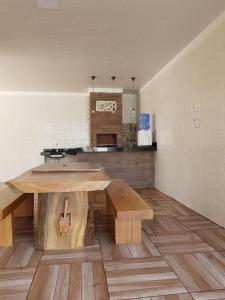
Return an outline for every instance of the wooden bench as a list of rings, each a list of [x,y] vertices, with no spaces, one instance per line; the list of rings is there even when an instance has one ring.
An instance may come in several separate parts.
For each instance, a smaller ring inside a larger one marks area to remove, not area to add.
[[[33,194],[29,194],[17,193],[13,192],[8,186],[3,183],[0,183],[0,246],[12,246],[13,242],[13,217],[12,215],[14,210],[21,205],[24,201],[33,199]]]
[[[107,213],[115,216],[115,238],[116,244],[123,244],[142,243],[142,228],[141,221],[147,219],[153,219],[153,209],[147,205],[145,201],[141,197],[138,193],[137,193],[129,186],[124,182],[118,179],[112,181],[106,190],[106,197]]]

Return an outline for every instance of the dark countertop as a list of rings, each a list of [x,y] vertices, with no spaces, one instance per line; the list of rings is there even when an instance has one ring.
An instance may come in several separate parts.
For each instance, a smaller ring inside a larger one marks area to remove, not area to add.
[[[44,149],[41,153],[42,156],[50,156],[59,155],[63,156],[68,155],[75,155],[78,153],[90,153],[97,152],[95,153],[108,152],[130,152],[149,151],[156,151],[157,149],[157,143],[154,143],[150,146],[145,146],[125,147],[93,147],[73,148],[63,148],[55,149],[57,148]]]

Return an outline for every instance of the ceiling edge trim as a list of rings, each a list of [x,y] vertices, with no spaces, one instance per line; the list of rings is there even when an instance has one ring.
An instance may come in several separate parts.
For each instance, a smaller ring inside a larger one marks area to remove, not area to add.
[[[157,78],[173,65],[185,55],[196,47],[209,36],[209,35],[223,24],[225,20],[225,11],[221,14],[211,23],[202,31],[182,50],[173,58],[158,72],[142,87],[141,88],[139,92],[141,93],[145,91]]]

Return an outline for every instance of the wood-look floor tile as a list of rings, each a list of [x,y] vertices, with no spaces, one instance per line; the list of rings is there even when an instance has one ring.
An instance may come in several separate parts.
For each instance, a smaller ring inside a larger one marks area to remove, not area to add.
[[[106,215],[105,198],[104,192],[97,192],[91,200],[95,213],[96,232],[99,237],[99,242],[97,236],[94,246],[81,249],[66,251],[44,251],[40,261],[41,252],[33,249],[34,232],[32,218],[17,218],[15,224],[16,243],[14,247],[0,247],[0,300],[25,300],[29,289],[28,300],[73,300],[108,300],[108,293],[105,274],[107,275],[110,299],[155,300],[188,300],[192,299],[186,288],[192,293],[193,300],[225,300],[225,230],[202,216],[196,214],[178,202],[154,189],[142,189],[138,191],[149,206],[153,207],[155,217],[153,221],[143,222],[143,243],[134,245],[116,245],[114,241],[114,217]],[[105,264],[105,271],[102,262],[102,258]]]
[[[157,201],[155,201],[148,196],[147,196],[140,191],[137,191],[140,196],[145,200],[145,202],[149,204],[153,207],[156,205],[159,205],[155,202]]]
[[[154,217],[159,216],[165,216],[169,215],[168,211],[167,211],[162,207],[158,205],[154,207],[153,206],[154,216]]]
[[[180,203],[174,199],[154,189],[148,189],[150,190],[144,189],[146,190],[140,190],[138,191],[143,198],[145,199],[149,199],[149,201],[153,201],[153,202],[158,204],[161,203],[162,205],[165,204],[175,204],[179,205]]]
[[[107,232],[99,231],[99,238],[102,256],[102,259],[105,260],[133,258],[137,258],[153,256],[159,256],[161,255],[150,239],[149,240],[148,235],[143,232],[142,237],[142,243],[136,244],[120,245],[116,245],[114,239],[114,233],[112,232]]]
[[[168,196],[167,196],[159,191],[153,188],[154,189],[142,189],[141,193],[142,192],[145,195],[152,198],[153,200],[153,198],[160,199],[172,199]]]
[[[224,300],[225,298],[225,290],[219,290],[215,291],[199,292],[193,293],[191,294],[194,300]]]
[[[177,295],[170,295],[166,296],[152,297],[152,300],[192,300],[192,297],[188,294],[181,294]]]
[[[212,251],[216,251],[211,246],[204,241],[197,235],[195,233],[186,231],[187,232],[168,234],[150,234],[148,235],[151,240],[160,252],[162,254],[166,254],[191,253],[199,252]]]
[[[180,222],[191,230],[209,229],[214,229],[219,228],[217,229],[221,228],[220,226],[204,217],[200,215],[197,215],[193,216],[185,216],[177,217],[177,218]]]
[[[114,223],[115,217],[116,216],[108,215],[107,216],[106,209],[96,209],[94,212],[95,219],[95,223],[98,225],[99,224],[107,224]]]
[[[17,296],[17,300],[26,299],[27,294],[33,279],[36,268],[13,268],[11,269],[0,269],[0,299],[16,299]]]
[[[165,204],[167,205],[163,205],[164,209],[169,213],[169,215],[181,217],[184,216],[193,216],[197,215],[197,213],[187,207],[183,205]],[[162,207],[162,204],[161,205]]]
[[[67,264],[79,261],[79,262],[92,261],[97,261],[101,260],[101,254],[99,246],[90,246],[92,247],[87,247],[83,249],[69,250],[61,251],[63,250],[51,250],[43,251],[43,253],[40,261],[40,265],[53,264]]]
[[[220,251],[225,250],[225,229],[207,229],[205,230],[197,230],[196,233],[209,244],[213,247],[218,251]]]
[[[183,254],[179,255],[175,255],[165,256],[169,264],[175,272],[179,278],[190,292],[201,291],[213,290],[218,289],[222,289],[223,285],[219,282],[220,274],[217,274],[216,276],[203,265],[197,254]]]
[[[142,298],[144,297],[141,297],[137,298],[132,298],[132,300],[152,300],[152,297],[146,297]]]
[[[163,206],[159,206],[161,205],[154,203],[156,204],[152,204],[152,201],[150,201],[146,199],[145,198],[145,202],[154,210],[154,216],[167,215],[169,215],[169,213]]]
[[[6,247],[0,246],[0,260],[11,247]]]
[[[15,239],[15,243],[28,242],[33,242],[34,240],[34,229],[33,218],[31,217],[22,217],[18,218],[15,218],[14,221],[14,227]]]
[[[42,251],[36,250],[34,247],[33,242],[21,242],[23,243],[18,243],[14,246],[12,247],[8,247],[4,254],[0,257],[0,268],[6,268],[27,267],[36,267],[41,257]]]
[[[188,229],[175,218],[176,217],[170,216],[157,216],[152,220],[148,220],[143,222],[143,227],[146,233],[163,233],[182,232],[186,232]]]
[[[102,262],[79,262],[71,264],[53,265],[49,265],[39,266],[35,275],[33,282],[29,291],[27,299],[30,300],[70,300],[74,299],[79,300],[108,300],[108,295]]]
[[[159,205],[163,207],[167,207],[172,205],[177,206],[182,205],[181,203],[171,198],[150,198],[153,200]]]
[[[211,252],[209,253],[199,253],[195,254],[195,256],[198,260],[217,280],[219,282],[225,287],[225,258],[221,253],[217,252]]]
[[[143,297],[149,297],[161,295],[170,295],[174,294],[185,293],[186,290],[180,281],[164,259],[160,257],[150,257],[152,258],[130,259],[114,261],[106,261],[104,264],[109,293],[111,300],[122,299],[130,299]]]
[[[191,294],[179,294],[177,295],[172,295],[164,296],[148,297],[141,297],[133,299],[131,300],[193,300],[193,298],[189,295]]]

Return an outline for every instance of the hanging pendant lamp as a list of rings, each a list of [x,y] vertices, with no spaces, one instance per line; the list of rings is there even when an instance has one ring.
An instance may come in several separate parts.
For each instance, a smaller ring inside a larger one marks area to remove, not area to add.
[[[135,93],[134,84],[136,77],[131,77],[132,83],[132,87],[133,101],[133,107],[132,112],[135,113],[136,112],[135,107]]]
[[[96,77],[97,76],[92,75],[94,76],[91,76],[92,84],[92,91],[94,94],[94,87],[95,89],[94,85],[94,81]],[[93,109],[92,112],[93,115],[95,113],[95,109]]]

